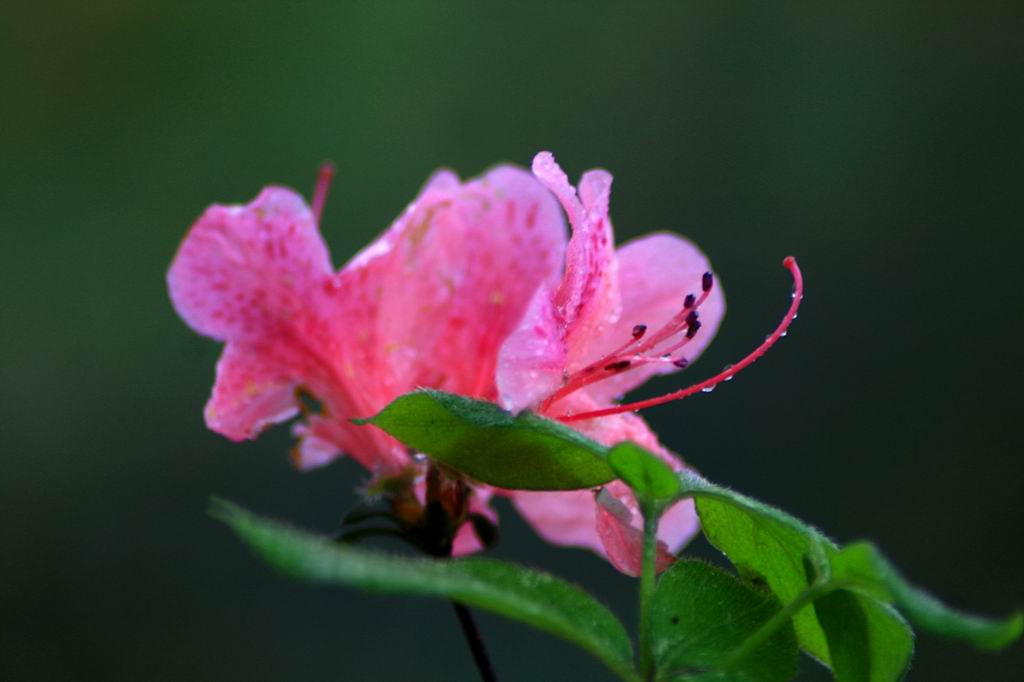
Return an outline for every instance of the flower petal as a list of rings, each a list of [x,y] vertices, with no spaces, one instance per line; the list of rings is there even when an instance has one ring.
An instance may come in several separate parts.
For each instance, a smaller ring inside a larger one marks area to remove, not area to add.
[[[691,241],[673,234],[659,233],[631,241],[617,251],[622,307],[621,317],[591,340],[587,361],[593,362],[620,346],[630,338],[634,325],[646,325],[648,334],[653,334],[681,310],[685,296],[690,293],[700,296],[703,273],[711,271],[709,260]],[[667,362],[642,364],[590,386],[585,390],[599,402],[606,405],[656,375],[679,371],[674,364]],[[725,314],[725,298],[717,277],[715,284],[699,311],[701,323],[700,332],[678,353],[691,362],[699,356],[714,337]]]
[[[692,499],[686,499],[676,503],[664,512],[660,520],[658,531],[659,541],[663,542],[670,553],[676,554],[699,532],[699,519]]]
[[[593,170],[585,173],[581,182],[582,204],[550,152],[540,152],[533,161],[534,174],[559,198],[569,218],[573,232],[566,251],[565,272],[561,284],[555,293],[555,304],[565,326],[568,349],[568,370],[572,372],[582,367],[590,338],[619,315],[619,294],[612,226],[608,214],[608,201],[612,177],[607,171]]]
[[[207,426],[212,430],[236,441],[255,438],[265,427],[292,418],[298,411],[295,394],[295,380],[287,366],[261,349],[237,343],[228,343],[217,364],[216,379],[212,394],[204,411]]]
[[[597,532],[601,539],[605,555],[615,568],[624,574],[636,577],[642,572],[643,544],[642,518],[628,509],[606,488],[597,495]],[[659,572],[663,571],[674,562],[675,558],[664,542],[659,539],[656,545],[655,571]]]
[[[449,180],[435,180],[382,238],[345,267],[343,279],[362,278],[361,287],[371,295],[364,305],[374,311],[368,339],[374,376],[392,379],[387,391],[392,397],[418,386],[428,386],[486,399],[496,399],[495,370],[499,345],[522,317],[538,286],[557,275],[565,245],[565,225],[554,199],[532,176],[520,169],[502,166],[463,186],[453,186]]]
[[[300,196],[288,189],[269,186],[253,202],[244,206],[212,205],[196,222],[179,249],[167,277],[172,302],[183,319],[198,332],[222,340],[259,340],[277,322],[294,314],[306,305],[305,294],[321,279],[329,275],[331,270],[328,252],[318,232],[313,215]]]
[[[520,324],[506,339],[499,352],[496,380],[500,404],[511,412],[517,412],[536,404],[559,388],[563,380],[567,353],[563,328],[556,312],[550,289],[543,284],[535,294]]]
[[[553,544],[586,548],[604,556],[604,545],[597,531],[596,508],[593,491],[541,492],[515,491],[511,493],[514,506],[542,538]]]

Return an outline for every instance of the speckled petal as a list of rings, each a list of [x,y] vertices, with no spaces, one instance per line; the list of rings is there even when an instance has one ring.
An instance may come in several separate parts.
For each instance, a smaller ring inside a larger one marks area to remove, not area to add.
[[[620,304],[612,225],[607,213],[612,176],[604,170],[587,171],[581,181],[582,203],[550,152],[540,152],[533,161],[534,174],[559,198],[570,220],[572,235],[566,250],[565,272],[561,284],[554,293],[554,302],[566,330],[568,370],[573,372],[583,366],[590,338],[618,318]]]
[[[481,398],[496,399],[495,370],[499,346],[522,317],[537,288],[557,276],[565,247],[565,225],[554,199],[532,176],[520,169],[503,165],[462,186],[453,186],[448,179],[435,180],[375,246],[371,246],[347,266],[341,277],[361,276],[367,297],[360,305],[373,312],[372,329],[366,329],[368,354],[377,376],[393,378],[390,398],[419,386],[428,386]]]
[[[629,242],[617,250],[622,307],[621,317],[592,339],[587,356],[588,363],[597,360],[620,346],[630,338],[634,325],[646,324],[648,334],[653,334],[681,310],[687,293],[700,296],[702,275],[712,269],[705,255],[687,239],[669,233],[658,233]],[[586,390],[599,402],[606,404],[647,381],[651,376],[678,371],[672,363],[650,363],[641,365],[590,386]],[[725,314],[725,297],[717,277],[712,291],[699,310],[701,326],[699,333],[678,353],[692,363],[703,351],[714,337]]]
[[[206,422],[210,429],[236,441],[254,438],[267,426],[289,419],[297,413],[294,379],[287,365],[263,349],[238,343],[229,343],[218,362],[214,389],[204,411]]]
[[[331,271],[329,255],[317,229],[312,214],[300,196],[288,189],[269,186],[253,202],[244,206],[215,205],[209,208],[193,226],[179,249],[167,277],[172,302],[183,319],[198,332],[222,340],[260,340],[281,320],[286,319],[303,309],[308,290]]]
[[[562,382],[566,359],[566,349],[563,326],[558,318],[550,289],[542,285],[535,294],[522,321],[503,343],[499,353],[496,379],[500,404],[510,411],[517,412],[534,405],[559,388]]]

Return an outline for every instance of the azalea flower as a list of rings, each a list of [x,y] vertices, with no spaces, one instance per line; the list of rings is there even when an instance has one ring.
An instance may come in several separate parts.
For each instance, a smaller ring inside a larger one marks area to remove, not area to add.
[[[282,187],[267,187],[247,206],[211,206],[190,229],[167,274],[171,300],[180,315],[195,331],[226,343],[204,416],[210,429],[236,441],[255,438],[266,426],[294,418],[304,406],[301,393],[315,397],[323,408],[294,427],[300,440],[291,457],[300,470],[321,466],[345,453],[379,476],[395,475],[412,464],[406,448],[377,428],[356,426],[348,420],[375,414],[396,397],[425,385],[486,400],[496,400],[495,368],[499,346],[521,318],[537,287],[558,277],[566,238],[564,222],[554,197],[525,170],[503,165],[465,184],[449,171],[437,172],[391,228],[336,272],[318,228],[331,172],[323,171],[311,209],[297,193]],[[456,553],[480,547],[468,525],[455,540]],[[486,506],[487,490],[473,496],[472,510],[494,517]]]
[[[499,166],[478,179],[462,182],[450,171],[439,171],[386,232],[336,272],[318,228],[332,171],[324,169],[310,208],[295,191],[269,186],[247,206],[211,206],[190,229],[167,275],[171,299],[182,318],[198,332],[226,343],[205,415],[209,428],[233,440],[253,439],[266,427],[302,414],[292,461],[302,470],[321,466],[345,453],[379,476],[392,476],[408,470],[413,461],[405,447],[373,426],[354,426],[349,418],[373,415],[398,396],[423,386],[497,402],[511,410],[531,409],[566,422],[607,446],[629,439],[655,452],[679,470],[683,464],[665,448],[633,409],[693,393],[693,388],[638,405],[617,405],[614,400],[654,375],[681,370],[708,345],[724,313],[724,300],[706,259],[689,241],[671,234],[655,234],[615,249],[608,209],[611,176],[603,170],[585,173],[578,196],[550,154],[541,152],[533,163],[533,175],[512,166]],[[626,573],[639,573],[639,517],[633,496],[617,481],[598,491],[547,493],[505,492],[543,537],[554,543],[592,548]],[[660,563],[663,567],[698,528],[692,504],[684,501],[665,513],[659,533]],[[470,498],[470,511],[496,518],[487,504],[493,490],[478,485]],[[455,537],[454,554],[481,548],[468,523]],[[307,394],[321,403],[319,413],[305,407]],[[563,209],[573,230],[567,245]]]
[[[616,400],[654,375],[685,369],[711,341],[725,313],[725,299],[705,256],[688,240],[667,232],[640,238],[615,249],[608,209],[612,176],[603,170],[590,170],[581,177],[578,194],[550,153],[542,152],[533,161],[533,174],[558,197],[572,227],[563,278],[555,287],[544,282],[532,298],[525,317],[500,349],[497,381],[501,405],[513,411],[529,408],[567,423],[607,446],[629,440],[644,446],[679,471],[684,463],[663,446],[644,421],[634,411],[712,389],[752,363],[786,333],[802,298],[802,282],[795,261],[789,257],[784,263],[793,273],[797,286],[790,309],[777,330],[747,358],[700,384],[659,397],[622,406]],[[622,572],[639,575],[643,524],[634,495],[618,480],[598,492],[512,492],[515,506],[543,537],[552,543],[585,547],[604,555]],[[698,522],[691,500],[679,502],[662,516],[658,531],[660,569],[697,532]]]

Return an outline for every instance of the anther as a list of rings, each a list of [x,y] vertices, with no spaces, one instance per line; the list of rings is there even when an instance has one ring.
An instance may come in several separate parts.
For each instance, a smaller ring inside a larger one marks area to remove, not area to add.
[[[700,328],[702,323],[698,320],[695,320],[688,328],[686,334],[686,339],[692,339],[696,334]]]
[[[684,308],[688,309],[694,307],[696,300],[695,294],[690,293],[685,297],[684,302]]]
[[[647,325],[643,324],[638,324],[633,327],[632,332],[632,337],[635,339],[640,339],[645,333],[647,329]]]
[[[698,319],[699,315],[696,310],[691,310],[685,319],[685,324],[690,327],[698,323]]]
[[[631,360],[622,360],[615,362],[611,363],[605,366],[605,370],[610,371],[620,371],[628,368],[631,364]]]
[[[796,260],[790,256],[783,260],[784,267],[789,271],[793,279],[795,294],[785,315],[774,331],[756,348],[748,355],[734,365],[728,366],[716,375],[689,387],[654,398],[623,404],[615,405],[605,408],[557,417],[561,422],[571,422],[636,411],[646,408],[685,398],[698,393],[711,391],[720,383],[731,380],[734,376],[761,357],[781,338],[785,336],[789,326],[797,314],[803,295],[803,278]],[[687,338],[691,338],[699,326],[699,321],[687,330]],[[705,281],[710,282],[710,273]]]
[[[704,272],[702,279],[702,290],[705,292],[709,291],[712,287],[713,283],[713,276],[711,272]]]
[[[684,369],[688,366],[689,362],[686,358],[678,358],[673,361],[673,364],[680,369]]]

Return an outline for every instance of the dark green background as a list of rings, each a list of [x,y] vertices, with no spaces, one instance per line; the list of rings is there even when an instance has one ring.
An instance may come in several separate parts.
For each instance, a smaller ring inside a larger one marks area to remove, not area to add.
[[[698,379],[743,356],[773,327],[790,299],[782,256],[798,255],[809,287],[800,321],[777,349],[727,387],[647,414],[665,442],[714,479],[775,503],[846,540],[871,537],[915,580],[963,607],[1000,614],[1024,603],[1021,568],[1022,480],[1018,351],[1021,346],[1022,12],[1017,4],[802,3],[538,4],[82,3],[2,9],[0,51],[0,360],[3,468],[0,477],[0,674],[6,679],[189,680],[471,680],[474,674],[447,605],[307,587],[280,580],[203,512],[210,492],[324,530],[352,504],[364,472],[348,461],[305,476],[287,464],[288,435],[281,427],[254,444],[234,445],[206,431],[200,418],[219,348],[185,328],[168,304],[163,275],[186,228],[211,201],[247,201],[270,181],[310,190],[318,162],[331,157],[341,170],[323,224],[338,265],[389,223],[434,168],[446,164],[469,176],[502,159],[527,164],[537,149],[553,149],[571,175],[598,164],[614,171],[613,214],[621,238],[666,228],[688,234],[711,255],[731,305],[719,338],[688,377]],[[485,616],[484,631],[504,680],[606,679],[601,667],[568,645]],[[500,555],[546,568],[592,588],[632,623],[635,584],[587,553],[545,546],[503,505]],[[1024,646],[996,658],[923,635],[911,680],[1020,680]]]

